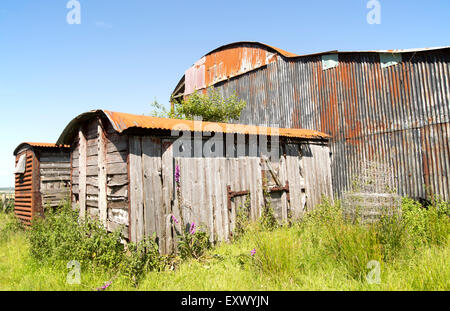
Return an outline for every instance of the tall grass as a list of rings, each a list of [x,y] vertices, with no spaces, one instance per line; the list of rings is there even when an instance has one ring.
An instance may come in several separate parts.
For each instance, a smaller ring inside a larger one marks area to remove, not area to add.
[[[330,204],[326,202],[311,212],[302,220],[292,225],[268,230],[259,224],[247,224],[241,228],[241,236],[232,243],[223,243],[208,251],[199,259],[189,259],[166,265],[160,269],[149,269],[142,273],[139,282],[135,282],[122,270],[118,275],[114,268],[96,268],[86,260],[87,268],[82,269],[82,285],[71,285],[64,281],[68,272],[64,264],[51,264],[47,261],[39,261],[31,255],[29,233],[14,229],[4,230],[9,237],[0,241],[0,289],[25,290],[45,289],[50,290],[93,290],[117,275],[109,289],[114,290],[304,290],[450,290],[449,241],[449,205],[445,202],[436,202],[426,210],[413,200],[403,199],[402,214],[398,217],[384,217],[377,223],[369,225],[347,223],[343,218],[339,204]],[[366,277],[370,270],[366,264],[373,259],[380,263],[380,284],[373,284],[367,281]],[[6,221],[4,216],[0,216],[0,228],[5,228]],[[254,248],[257,253],[250,253]]]

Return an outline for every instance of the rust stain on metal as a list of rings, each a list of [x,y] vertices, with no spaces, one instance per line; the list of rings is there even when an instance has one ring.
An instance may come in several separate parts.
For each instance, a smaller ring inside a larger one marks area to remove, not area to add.
[[[201,128],[198,128],[196,121],[176,119],[162,118],[102,110],[96,110],[84,114],[77,117],[68,125],[58,140],[58,144],[61,144],[70,142],[71,133],[75,133],[74,129],[80,124],[78,120],[97,117],[100,114],[105,116],[109,120],[115,131],[119,133],[132,129],[178,130],[179,131],[188,131],[195,132],[197,131],[208,132],[231,133],[249,135],[258,135],[275,136],[304,139],[316,139],[327,140],[331,137],[329,135],[315,130],[287,128],[279,128],[239,124],[208,122],[201,122]]]
[[[184,96],[187,96],[198,90],[204,93],[206,88],[222,81],[235,77],[277,61],[279,56],[290,57],[294,57],[298,55],[268,45],[256,42],[238,42],[217,48],[204,56],[185,72],[184,80],[185,85]]]
[[[60,145],[52,143],[43,143],[29,142],[25,142],[18,145],[18,146],[14,151],[14,155],[18,155],[17,154],[23,147],[27,147],[28,146],[34,148],[52,148],[56,149],[67,148],[71,147],[68,145]]]
[[[226,97],[236,92],[237,96],[248,103],[238,123],[251,124],[277,124],[284,128],[294,127],[317,130],[331,135],[333,187],[338,195],[350,187],[352,178],[358,171],[361,163],[370,159],[380,162],[392,168],[398,193],[417,198],[433,193],[445,199],[450,199],[450,144],[450,118],[449,90],[450,80],[450,47],[420,49],[341,52],[336,51],[297,56],[292,56],[275,53],[277,59],[253,70],[216,83],[215,88]],[[382,69],[380,53],[402,53],[402,62]],[[321,55],[338,53],[339,66],[323,71]],[[239,57],[238,51],[244,49],[245,43],[226,46],[235,50],[235,57]],[[221,52],[222,47],[210,53],[212,55]],[[183,94],[178,87],[178,94]],[[234,63],[240,62],[233,58]]]
[[[198,131],[195,127],[195,121],[187,120],[162,118],[129,114],[126,113],[114,112],[103,110],[117,131],[122,132],[130,128],[155,129],[173,130],[175,129],[193,131]],[[325,139],[329,138],[329,135],[318,131],[302,129],[280,128],[245,125],[241,124],[221,123],[211,122],[201,122],[202,126],[201,131],[206,132],[214,132],[231,133],[251,135],[271,135],[296,138],[314,138]],[[115,126],[117,124],[123,124],[123,126],[119,128]]]

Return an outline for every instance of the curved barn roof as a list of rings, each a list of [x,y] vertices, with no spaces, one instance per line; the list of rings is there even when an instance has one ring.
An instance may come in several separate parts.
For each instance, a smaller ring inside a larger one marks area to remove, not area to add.
[[[205,54],[205,56],[209,55],[221,50],[231,48],[248,45],[257,45],[277,53],[285,57],[293,57],[298,56],[298,55],[281,49],[276,47],[259,42],[253,41],[237,41],[239,42],[235,42],[223,45]]]
[[[44,143],[28,142],[24,142],[20,144],[19,144],[14,151],[14,156],[16,156],[18,152],[22,149],[26,147],[42,149],[60,149],[69,148],[69,146],[67,145],[61,145],[50,143]]]
[[[213,132],[232,133],[256,135],[256,134],[267,135],[267,134],[276,136],[293,138],[308,139],[328,139],[330,135],[313,130],[276,128],[225,123],[207,122],[201,122],[201,129],[195,121],[187,120],[163,118],[109,111],[107,110],[94,110],[82,114],[71,121],[64,130],[58,140],[57,144],[70,144],[78,132],[78,129],[82,123],[97,117],[105,117],[110,123],[113,129],[119,133],[123,133],[131,129],[152,130],[177,130]]]
[[[199,89],[203,89],[224,80],[259,68],[277,60],[278,57],[287,57],[285,58],[297,57],[298,55],[286,51],[260,42],[244,41],[239,41],[221,46],[207,53],[190,68],[185,73],[176,87],[173,94],[177,96],[190,94]]]
[[[444,49],[448,49],[450,46],[409,49],[381,50],[353,51],[342,51],[334,50],[302,55],[298,55],[260,42],[244,41],[240,41],[221,46],[207,53],[188,69],[178,83],[172,94],[174,99],[191,94],[197,90],[203,90],[218,83],[259,68],[276,61],[279,57],[293,59],[297,59],[305,57],[336,53],[342,54],[361,53],[384,53],[391,54],[419,52]]]

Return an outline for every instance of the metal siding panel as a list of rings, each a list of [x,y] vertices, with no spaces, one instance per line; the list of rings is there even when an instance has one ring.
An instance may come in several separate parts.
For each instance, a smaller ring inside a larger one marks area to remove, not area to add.
[[[334,190],[338,195],[350,185],[351,177],[358,172],[361,161],[373,159],[393,166],[400,194],[416,197],[426,197],[424,184],[445,198],[449,198],[448,183],[450,167],[449,158],[449,54],[447,50],[404,54],[402,63],[381,70],[378,54],[363,53],[339,54],[339,67],[322,72],[320,55],[287,60],[281,60],[220,85],[230,93],[238,89],[238,96],[248,101],[248,106],[243,112],[240,123],[267,124],[279,122],[280,126],[318,130],[332,135],[331,149],[333,154],[332,175]]]

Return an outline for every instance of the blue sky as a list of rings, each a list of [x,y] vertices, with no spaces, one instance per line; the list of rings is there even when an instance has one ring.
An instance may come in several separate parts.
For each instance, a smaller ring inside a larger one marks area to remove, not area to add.
[[[156,98],[160,103],[168,104],[169,96],[186,69],[202,56],[218,46],[237,41],[260,41],[299,54],[333,50],[399,49],[450,45],[450,0],[421,1],[411,0],[381,0],[381,25],[369,25],[366,20],[368,0],[264,1],[207,1],[81,0],[81,25],[71,25],[66,22],[68,0],[0,0],[0,105],[1,109],[0,132],[0,187],[13,186],[13,150],[22,141],[55,142],[67,123],[80,113],[98,108],[141,114],[150,112],[150,103]]]

